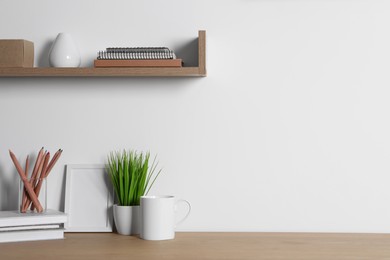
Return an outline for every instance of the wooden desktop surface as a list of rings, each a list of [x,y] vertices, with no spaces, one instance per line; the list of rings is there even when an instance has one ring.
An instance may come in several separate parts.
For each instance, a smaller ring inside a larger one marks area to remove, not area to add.
[[[322,259],[331,260],[390,259],[390,234],[329,234],[307,233],[176,233],[175,240],[161,241],[145,241],[136,237],[119,235],[112,233],[66,233],[64,240],[37,241],[31,242],[5,243],[0,244],[0,260],[21,259],[51,259],[55,260],[70,259],[95,260],[106,259],[178,259],[182,260],[189,259],[263,259],[271,260],[276,259],[313,260]]]

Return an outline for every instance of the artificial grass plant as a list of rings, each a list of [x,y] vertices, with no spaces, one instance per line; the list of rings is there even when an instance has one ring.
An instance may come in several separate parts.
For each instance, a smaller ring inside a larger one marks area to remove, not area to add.
[[[107,171],[109,175],[115,191],[120,206],[135,206],[140,205],[140,197],[147,194],[153,185],[155,181],[161,172],[161,168],[157,173],[156,171],[157,165],[155,157],[149,168],[150,153],[139,153],[135,151],[128,151],[124,150],[121,152],[118,151],[109,153],[108,160]]]

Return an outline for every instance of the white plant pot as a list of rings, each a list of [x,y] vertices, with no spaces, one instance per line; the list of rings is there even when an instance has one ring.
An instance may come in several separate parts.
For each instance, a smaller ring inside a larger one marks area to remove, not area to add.
[[[81,63],[81,59],[79,51],[71,35],[67,33],[59,33],[56,38],[50,50],[49,55],[49,62],[50,66],[55,67],[79,67]]]
[[[113,207],[113,212],[114,220],[117,232],[120,234],[125,235],[136,235],[140,234],[141,225],[140,206],[120,206],[116,204]]]

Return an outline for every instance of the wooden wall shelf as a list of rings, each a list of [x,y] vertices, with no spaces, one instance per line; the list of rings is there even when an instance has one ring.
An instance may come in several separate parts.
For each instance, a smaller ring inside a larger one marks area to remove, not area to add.
[[[49,67],[25,68],[0,68],[0,77],[203,77],[207,76],[206,69],[206,31],[202,30],[198,32],[198,67],[166,68],[121,68],[53,68]]]

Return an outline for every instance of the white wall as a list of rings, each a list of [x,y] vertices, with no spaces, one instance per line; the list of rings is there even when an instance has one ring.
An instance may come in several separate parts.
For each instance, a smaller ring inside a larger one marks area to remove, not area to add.
[[[36,65],[46,66],[48,47],[57,34],[64,31],[71,33],[80,46],[84,66],[90,66],[97,50],[116,45],[165,45],[179,49],[195,38],[199,29],[207,30],[207,61],[208,77],[176,79],[164,78],[74,78],[0,79],[0,210],[16,209],[17,177],[8,154],[9,147],[22,159],[28,154],[34,155],[42,145],[52,151],[62,147],[64,153],[49,179],[50,207],[63,208],[64,165],[71,163],[104,163],[108,152],[115,149],[130,148],[156,153],[164,170],[152,193],[174,194],[193,203],[193,213],[180,230],[209,231],[313,231],[336,232],[390,232],[390,123],[389,119],[390,23],[390,2],[382,0],[202,0],[84,1],[35,0],[3,0],[0,9],[0,38],[23,38],[35,41]]]

